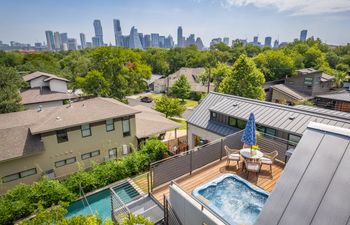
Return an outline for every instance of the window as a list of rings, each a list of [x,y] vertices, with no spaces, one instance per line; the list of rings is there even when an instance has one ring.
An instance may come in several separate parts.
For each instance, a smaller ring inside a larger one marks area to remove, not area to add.
[[[81,126],[81,131],[82,137],[86,137],[91,136],[91,129],[90,124],[86,124]]]
[[[270,135],[271,136],[276,136],[276,130],[272,128],[266,128],[266,134]]]
[[[110,120],[106,120],[106,130],[107,132],[112,131],[116,128],[114,128],[114,123],[113,119],[108,119]]]
[[[272,128],[266,127],[259,125],[257,125],[257,130],[261,132],[270,136],[276,136],[277,132],[277,130]]]
[[[313,84],[313,77],[305,77],[304,80],[304,84],[308,86],[312,86]]]
[[[73,158],[70,158],[62,160],[55,162],[55,166],[56,168],[71,164],[75,163],[76,161],[76,157],[71,157]]]
[[[242,129],[244,129],[246,125],[246,121],[242,120],[237,120],[237,128]]]
[[[116,158],[117,158],[117,148],[113,148],[108,150],[109,158],[113,159]]]
[[[81,155],[81,159],[84,160],[90,158],[95,157],[99,155],[100,155],[100,150],[95,150],[97,151],[88,152],[90,153],[85,153]]]
[[[231,126],[236,127],[237,125],[237,119],[230,117],[229,116],[228,122],[229,126]]]
[[[123,118],[122,123],[123,136],[126,137],[126,136],[130,136],[130,122],[129,118]]]
[[[211,112],[211,117],[212,119],[216,119],[217,117],[217,113],[215,112]]]
[[[301,138],[300,136],[292,134],[288,134],[288,141],[289,141],[288,143],[289,147],[295,147],[300,140]]]
[[[68,141],[68,137],[67,130],[66,129],[62,130],[56,131],[57,141],[59,143],[67,142]]]
[[[2,179],[3,183],[9,182],[22,178],[29,176],[31,176],[37,174],[37,172],[36,168],[32,168],[32,169],[27,170],[17,173],[6,176],[5,175]]]

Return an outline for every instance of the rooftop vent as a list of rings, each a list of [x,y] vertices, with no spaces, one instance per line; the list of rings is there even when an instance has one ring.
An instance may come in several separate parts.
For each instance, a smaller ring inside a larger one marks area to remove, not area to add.
[[[232,105],[233,107],[237,107],[239,105],[237,103],[233,103]]]
[[[289,118],[289,120],[294,120],[296,117],[294,115],[290,115]]]
[[[56,121],[60,121],[61,119],[61,117],[57,116],[56,119]]]

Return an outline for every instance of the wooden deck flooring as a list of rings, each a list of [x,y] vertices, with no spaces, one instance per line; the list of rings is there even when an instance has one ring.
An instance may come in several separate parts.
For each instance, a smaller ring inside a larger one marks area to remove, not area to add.
[[[247,174],[240,169],[237,171],[235,162],[231,162],[231,164],[228,168],[226,165],[226,160],[221,161],[217,162],[202,168],[192,173],[192,175],[187,175],[176,180],[175,179],[176,183],[180,185],[187,193],[191,195],[193,189],[225,173],[231,173],[236,174],[265,190],[266,191],[271,192],[280,176],[282,173],[284,166],[282,163],[275,163],[272,167],[272,177],[271,175],[269,166],[264,165],[261,170],[258,176],[252,173],[249,174],[249,178],[247,179]],[[168,185],[164,185],[152,191],[152,193],[160,203],[163,203],[163,195],[168,196],[169,192]]]

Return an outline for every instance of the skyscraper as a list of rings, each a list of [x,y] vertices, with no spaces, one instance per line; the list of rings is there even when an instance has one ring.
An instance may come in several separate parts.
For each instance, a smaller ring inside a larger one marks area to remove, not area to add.
[[[129,48],[137,48],[141,49],[143,48],[140,40],[139,35],[136,28],[133,26],[131,29],[129,37]]]
[[[174,43],[173,39],[171,35],[169,35],[169,36],[165,38],[165,46],[163,47],[168,48],[173,48],[174,44]]]
[[[144,43],[144,37],[143,33],[138,33],[141,44],[143,48],[145,48]]]
[[[115,42],[116,46],[123,46],[122,40],[123,40],[122,36],[122,32],[120,22],[120,20],[116,19],[114,19],[113,22],[114,30],[115,38]]]
[[[84,49],[87,47],[86,44],[86,38],[84,33],[80,33],[80,36],[81,48]]]
[[[264,46],[267,47],[271,47],[272,42],[272,38],[269,36],[267,37],[265,37],[265,39]]]
[[[195,43],[195,35],[194,34],[190,34],[190,35],[186,40],[185,46],[186,45],[187,46],[196,44]]]
[[[157,33],[151,33],[151,47],[159,47],[159,34]]]
[[[144,48],[150,48],[151,46],[151,37],[148,33],[147,35],[144,35]]]
[[[57,50],[59,50],[60,49],[62,44],[61,41],[60,33],[59,32],[55,32],[54,34],[55,48]]]
[[[195,44],[196,45],[198,50],[203,50],[204,49],[204,45],[200,37],[197,37]]]
[[[47,43],[48,50],[54,50],[55,48],[54,36],[52,31],[45,31]]]
[[[77,50],[77,43],[76,39],[72,38],[68,38],[67,46],[68,44],[68,50]]]
[[[97,43],[98,45],[96,46],[102,46],[104,45],[103,40],[103,32],[101,22],[100,20],[94,20],[93,22],[95,34],[95,36],[97,39],[96,45]]]
[[[300,41],[306,41],[307,37],[307,30],[305,29],[301,31],[300,34]]]
[[[63,45],[68,42],[68,34],[66,33],[60,33],[61,44],[61,48],[63,49]]]
[[[224,44],[229,45],[229,38],[228,37],[224,37],[223,40]]]
[[[279,46],[279,42],[280,41],[276,40],[275,39],[273,48],[278,48]]]
[[[159,36],[159,46],[160,48],[164,48],[165,46],[165,36]]]
[[[183,39],[183,31],[181,26],[179,26],[177,30],[177,45],[178,47],[182,47],[184,46]]]

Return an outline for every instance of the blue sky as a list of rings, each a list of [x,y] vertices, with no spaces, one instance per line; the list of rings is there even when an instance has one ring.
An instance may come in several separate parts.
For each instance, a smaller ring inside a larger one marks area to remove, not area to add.
[[[201,37],[207,46],[212,38],[228,36],[232,39],[241,38],[251,40],[254,35],[258,35],[261,42],[265,36],[272,36],[273,40],[279,38],[280,41],[290,41],[299,36],[300,29],[308,29],[310,35],[314,35],[331,44],[344,44],[350,41],[350,0],[175,0],[76,0],[0,0],[0,40],[7,42],[12,40],[29,43],[45,41],[45,30],[50,30],[62,32],[68,32],[69,37],[78,38],[80,32],[85,33],[89,41],[93,35],[93,19],[100,19],[102,23],[105,42],[114,44],[112,19],[116,18],[121,20],[123,34],[128,34],[132,25],[135,25],[139,32],[146,33],[156,32],[165,35],[171,34],[176,41],[176,30],[179,25],[183,26],[184,35],[187,36],[191,33]]]

